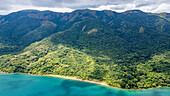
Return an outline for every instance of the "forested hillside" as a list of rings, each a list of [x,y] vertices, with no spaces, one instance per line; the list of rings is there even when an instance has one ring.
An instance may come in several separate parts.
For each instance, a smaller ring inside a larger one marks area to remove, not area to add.
[[[99,11],[90,10],[86,9],[87,10],[77,10],[70,13],[57,13],[49,11],[25,10],[13,13],[0,17],[0,71],[9,72],[19,72],[35,74],[54,74],[68,76],[75,76],[78,78],[90,80],[97,80],[104,81],[111,86],[125,88],[147,88],[161,86],[170,86],[170,51],[169,53],[170,45],[170,23],[167,16],[162,16],[162,14],[156,14],[146,13],[139,10],[132,10],[120,13],[107,10]]]

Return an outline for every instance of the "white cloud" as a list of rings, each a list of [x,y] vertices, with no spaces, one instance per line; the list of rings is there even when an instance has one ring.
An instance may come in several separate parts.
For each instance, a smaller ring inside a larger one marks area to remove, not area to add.
[[[48,10],[56,12],[70,12],[75,11],[73,9],[69,8],[52,8],[44,7],[41,7],[37,8],[33,8],[41,11],[43,11]]]
[[[170,4],[169,2],[165,3],[166,0],[162,0],[162,2],[157,1],[159,2],[156,3],[155,1],[151,2],[153,0],[145,0],[142,2],[141,2],[138,0],[135,1],[131,3],[120,4],[112,5],[102,5],[95,8],[90,8],[88,9],[95,10],[110,10],[118,12],[123,12],[127,10],[133,10],[137,9],[141,10],[145,12],[150,12],[155,13],[166,12],[170,13]],[[137,2],[138,1],[140,2]]]
[[[152,11],[154,12],[158,12],[158,13],[162,12],[166,12],[170,13],[170,3],[168,4],[164,3],[159,5],[158,6],[155,10]]]
[[[70,12],[74,11],[74,9],[68,8],[63,8],[65,7],[61,8],[53,7],[54,8],[46,7],[41,7],[27,6],[23,6],[25,7],[18,5],[20,6],[14,7],[13,7],[9,10],[0,10],[0,14],[3,15],[4,15],[8,14],[12,12],[16,12],[22,10],[33,9],[43,11],[49,10],[55,12]]]
[[[135,4],[123,4],[119,5],[102,5],[96,8],[90,8],[88,9],[95,10],[110,10],[118,12],[122,12],[130,9],[135,9]]]
[[[85,9],[102,10],[112,10],[118,12],[122,12],[128,10],[138,9],[143,11],[146,12],[165,12],[169,12],[170,14],[170,0],[1,0],[0,5],[0,15],[5,14],[25,9],[30,9],[45,10],[49,10],[57,12],[70,12],[76,9]]]

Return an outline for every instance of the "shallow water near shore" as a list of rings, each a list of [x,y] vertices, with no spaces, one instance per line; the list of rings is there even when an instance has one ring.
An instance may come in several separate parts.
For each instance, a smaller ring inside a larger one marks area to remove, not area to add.
[[[53,77],[47,76],[41,76],[22,74],[16,73],[10,74],[4,73],[0,73],[0,96],[170,96],[170,88],[165,87],[163,88],[146,89],[134,90],[129,90],[117,88],[110,87],[94,84],[89,83],[85,82],[78,81],[66,79]]]

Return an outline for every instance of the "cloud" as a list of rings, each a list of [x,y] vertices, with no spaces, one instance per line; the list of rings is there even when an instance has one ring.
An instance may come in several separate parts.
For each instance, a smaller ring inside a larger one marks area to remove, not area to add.
[[[107,10],[111,10],[119,12],[122,12],[126,10],[140,9],[140,10],[148,12],[169,12],[170,14],[170,0],[1,0],[0,5],[0,14],[7,14],[11,12],[14,12],[19,10],[28,9],[47,10],[49,10],[59,12],[70,12],[77,9],[84,9]]]
[[[96,8],[90,8],[88,9],[95,10],[111,10],[119,12],[121,12],[125,11],[129,9],[135,9],[135,4],[120,4],[122,5],[119,4],[117,5],[102,5]]]
[[[31,0],[32,4],[36,6],[45,7],[43,6],[48,7],[57,7],[55,6],[59,7],[63,7],[76,8],[80,8],[84,7],[88,8],[90,6],[97,6],[105,4],[118,4],[128,2],[134,1],[132,0]]]
[[[133,1],[126,3],[119,4],[105,5],[101,5],[97,7],[93,8],[92,7],[88,9],[97,10],[111,10],[119,12],[123,12],[127,10],[131,10],[138,9],[143,11],[146,12],[158,13],[163,12],[169,12],[170,14],[170,0],[133,0]]]

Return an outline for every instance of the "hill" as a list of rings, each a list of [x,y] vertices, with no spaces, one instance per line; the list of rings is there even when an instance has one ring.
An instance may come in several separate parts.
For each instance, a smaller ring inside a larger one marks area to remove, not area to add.
[[[169,69],[170,61],[169,55],[170,43],[169,33],[170,31],[169,27],[170,23],[169,20],[157,15],[143,12],[139,10],[131,10],[120,13],[108,10],[100,11],[91,10],[85,9],[87,10],[77,10],[70,13],[57,13],[49,11],[25,10],[0,17],[0,47],[1,45],[0,54],[0,70],[6,72],[19,72],[35,74],[53,74],[69,76],[75,76],[82,79],[106,81],[105,82],[112,86],[124,88],[147,88],[161,86],[170,86],[170,73]]]

